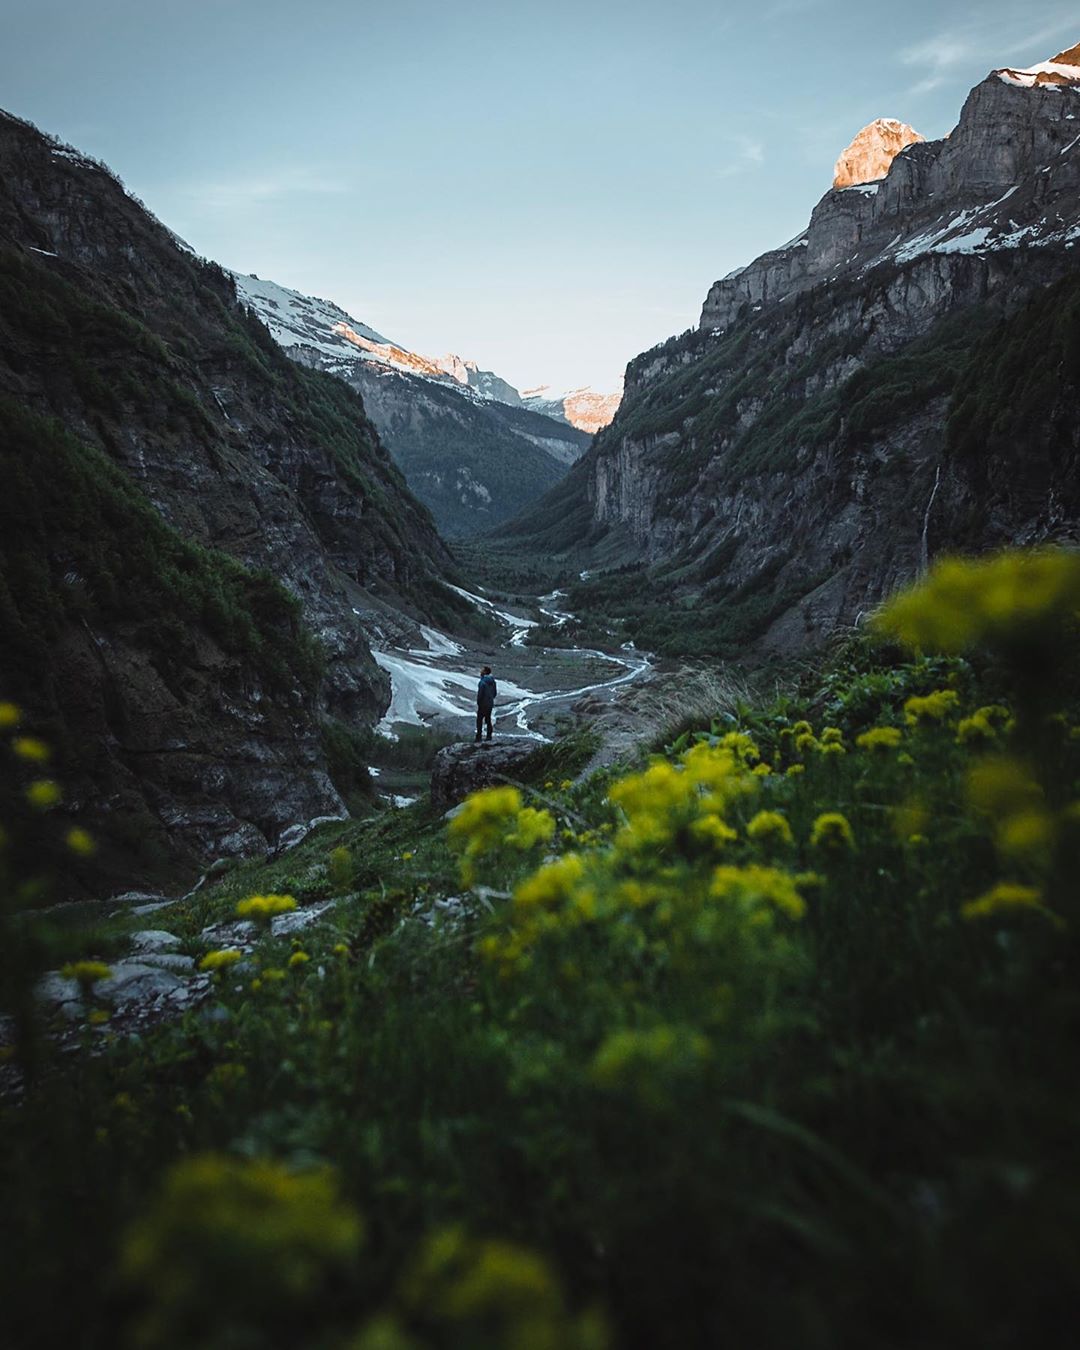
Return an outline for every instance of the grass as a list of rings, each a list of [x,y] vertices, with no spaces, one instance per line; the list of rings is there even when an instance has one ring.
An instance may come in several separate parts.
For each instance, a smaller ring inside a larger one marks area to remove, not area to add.
[[[984,645],[967,657],[904,657],[897,648],[851,642],[777,699],[724,688],[725,709],[670,729],[655,759],[576,781],[592,747],[585,737],[541,750],[518,790],[473,797],[450,829],[427,805],[325,826],[277,861],[241,863],[159,918],[198,955],[246,895],[287,892],[302,906],[336,900],[313,928],[257,940],[253,955],[224,972],[204,1007],[133,1040],[86,1028],[97,1053],[53,1059],[46,1043],[26,1097],[3,1106],[1,1168],[14,1255],[0,1264],[7,1327],[16,1345],[443,1347],[711,1346],[726,1340],[807,1348],[1057,1344],[1078,1291],[1074,1239],[1080,1204],[1073,1126],[1080,1101],[1071,1053],[1080,1027],[1074,875],[1080,860],[1080,763],[1075,650],[1057,641],[1055,666],[1025,662],[1035,630],[998,642],[989,610]],[[1006,881],[1028,890],[972,913],[964,907]],[[1044,622],[1057,635],[1066,626],[1049,598]],[[1,943],[10,981],[14,936]]]

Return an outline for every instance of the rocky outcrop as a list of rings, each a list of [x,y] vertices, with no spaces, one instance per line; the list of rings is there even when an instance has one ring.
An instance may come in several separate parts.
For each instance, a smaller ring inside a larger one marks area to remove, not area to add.
[[[837,190],[874,182],[886,176],[897,154],[911,144],[922,142],[926,139],[908,125],[895,119],[879,118],[862,129],[839,157],[834,170],[833,187]]]
[[[524,739],[490,741],[447,746],[437,754],[433,767],[430,787],[432,804],[437,810],[444,811],[456,805],[472,792],[487,787],[515,780],[521,768],[536,751],[536,742]]]

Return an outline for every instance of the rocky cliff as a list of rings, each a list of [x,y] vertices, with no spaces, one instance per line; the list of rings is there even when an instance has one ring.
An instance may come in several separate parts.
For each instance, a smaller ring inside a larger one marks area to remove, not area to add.
[[[590,435],[562,418],[523,405],[518,392],[500,377],[454,355],[431,360],[385,338],[332,304],[259,278],[235,274],[238,292],[294,361],[337,376],[362,395],[368,413],[411,489],[432,512],[440,531],[448,537],[470,537],[485,532],[535,503],[565,475],[567,469],[588,447]]]
[[[9,115],[0,115],[0,416],[5,475],[0,683],[61,746],[72,810],[150,873],[215,853],[265,847],[286,824],[342,808],[326,759],[326,726],[371,724],[388,703],[387,681],[370,656],[369,632],[401,610],[444,621],[465,606],[438,578],[450,562],[428,512],[410,495],[355,394],[337,381],[294,365],[238,302],[232,278],[188,252],[101,166]]]
[[[895,155],[884,180],[826,192],[801,236],[712,285],[699,327],[637,358],[627,369],[626,395],[619,413],[572,475],[538,511],[507,528],[507,538],[550,551],[565,519],[589,542],[577,565],[604,554],[624,560],[630,575],[593,583],[591,602],[626,617],[633,633],[662,647],[734,653],[749,643],[790,652],[854,621],[930,555],[952,547],[1075,535],[1080,508],[1076,470],[1079,417],[1076,246],[1080,238],[1080,89],[1064,77],[1045,83],[1006,71],[992,74],[971,92],[951,137],[908,146]],[[1001,395],[996,369],[1016,375],[1011,400],[994,424],[984,413]]]

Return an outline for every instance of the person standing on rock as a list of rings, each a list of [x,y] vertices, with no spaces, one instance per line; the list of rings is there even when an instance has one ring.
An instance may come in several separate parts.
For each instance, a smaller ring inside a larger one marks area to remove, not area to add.
[[[486,723],[486,738],[489,742],[492,738],[492,712],[497,692],[497,685],[490,666],[485,666],[481,673],[477,693],[477,713],[475,742],[480,742],[482,738],[482,728]]]

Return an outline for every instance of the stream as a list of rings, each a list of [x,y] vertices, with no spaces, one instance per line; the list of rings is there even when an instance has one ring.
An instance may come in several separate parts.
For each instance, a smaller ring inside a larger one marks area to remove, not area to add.
[[[571,705],[586,694],[607,698],[613,690],[642,678],[652,669],[648,657],[628,643],[617,653],[581,648],[545,648],[525,645],[528,631],[537,626],[536,621],[511,612],[482,595],[454,587],[454,591],[500,624],[503,640],[494,646],[468,645],[429,627],[418,628],[424,647],[389,647],[373,652],[376,661],[390,675],[392,687],[391,705],[376,730],[393,738],[397,726],[429,726],[471,737],[475,726],[476,690],[480,667],[491,664],[499,689],[495,710],[496,731],[547,742],[557,731],[560,721],[569,716]],[[538,607],[545,620],[558,627],[574,617],[558,607],[566,592],[555,590],[538,598]]]

